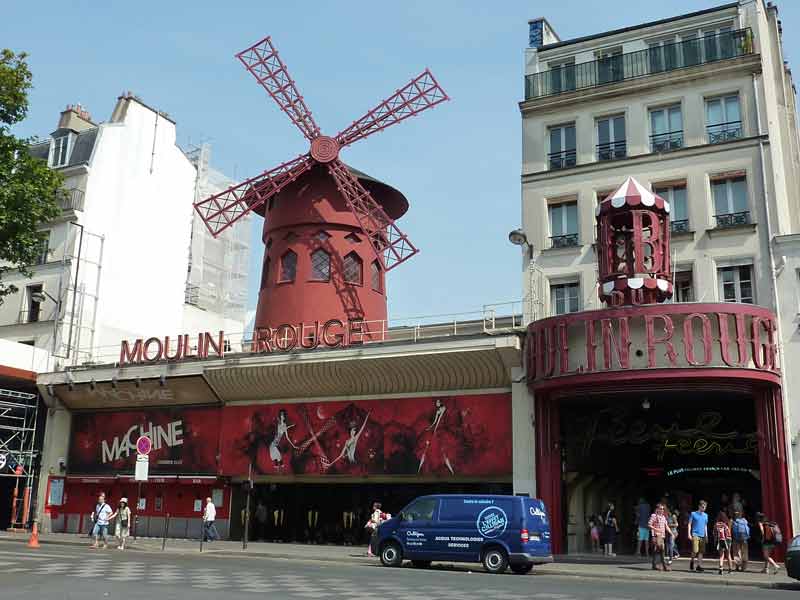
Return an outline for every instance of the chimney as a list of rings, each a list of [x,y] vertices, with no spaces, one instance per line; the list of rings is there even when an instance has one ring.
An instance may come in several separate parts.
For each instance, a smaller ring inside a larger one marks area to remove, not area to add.
[[[549,23],[545,17],[528,20],[529,26],[529,47],[537,50],[543,46],[561,41],[559,37]]]
[[[95,127],[97,126],[92,120],[89,112],[80,104],[73,105],[69,104],[61,114],[59,119],[58,126],[59,129],[63,128],[72,130],[78,132]]]

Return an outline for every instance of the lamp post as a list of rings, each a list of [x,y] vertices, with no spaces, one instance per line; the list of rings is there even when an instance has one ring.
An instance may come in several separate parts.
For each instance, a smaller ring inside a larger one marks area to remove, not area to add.
[[[538,287],[538,269],[536,265],[535,249],[533,244],[529,242],[527,237],[523,229],[519,228],[511,231],[508,235],[509,242],[517,246],[524,247],[528,258],[528,290],[529,320],[533,321],[537,319],[536,309],[537,297],[536,291]]]
[[[59,321],[61,317],[62,301],[55,298],[43,289],[31,294],[31,299],[39,304],[43,304],[48,298],[56,304],[56,314],[54,320],[52,350],[52,354],[55,358],[57,350],[57,338]]]

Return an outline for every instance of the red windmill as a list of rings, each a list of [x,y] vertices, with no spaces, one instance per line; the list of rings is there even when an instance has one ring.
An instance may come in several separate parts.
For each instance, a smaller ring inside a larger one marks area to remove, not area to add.
[[[282,324],[311,323],[317,320],[360,318],[379,321],[386,320],[386,301],[383,274],[419,252],[394,222],[408,210],[407,201],[399,191],[345,165],[339,158],[340,149],[449,99],[428,69],[333,137],[323,135],[268,36],[236,56],[310,142],[309,152],[195,204],[195,208],[212,234],[216,236],[252,210],[266,217],[262,237],[266,247],[255,327],[262,330]],[[369,277],[364,281],[364,264],[369,265]]]

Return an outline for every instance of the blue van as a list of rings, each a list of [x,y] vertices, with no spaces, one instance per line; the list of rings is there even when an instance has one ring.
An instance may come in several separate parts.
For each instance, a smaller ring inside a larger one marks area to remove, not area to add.
[[[432,561],[465,562],[481,562],[489,573],[503,573],[509,566],[514,573],[527,574],[535,564],[553,562],[550,540],[550,528],[546,509],[542,501],[525,496],[483,495],[430,495],[417,498],[404,508],[395,517],[379,525],[375,549],[383,565],[397,567],[407,558],[416,567],[428,567]]]

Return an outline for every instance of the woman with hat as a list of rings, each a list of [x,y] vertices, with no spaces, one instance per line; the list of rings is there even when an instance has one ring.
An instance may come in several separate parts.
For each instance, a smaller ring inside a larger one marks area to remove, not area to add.
[[[126,497],[122,497],[115,512],[109,517],[109,520],[114,519],[115,521],[115,530],[114,534],[120,541],[117,548],[121,550],[125,550],[125,541],[129,535],[129,531],[131,512],[128,506],[128,500]]]

